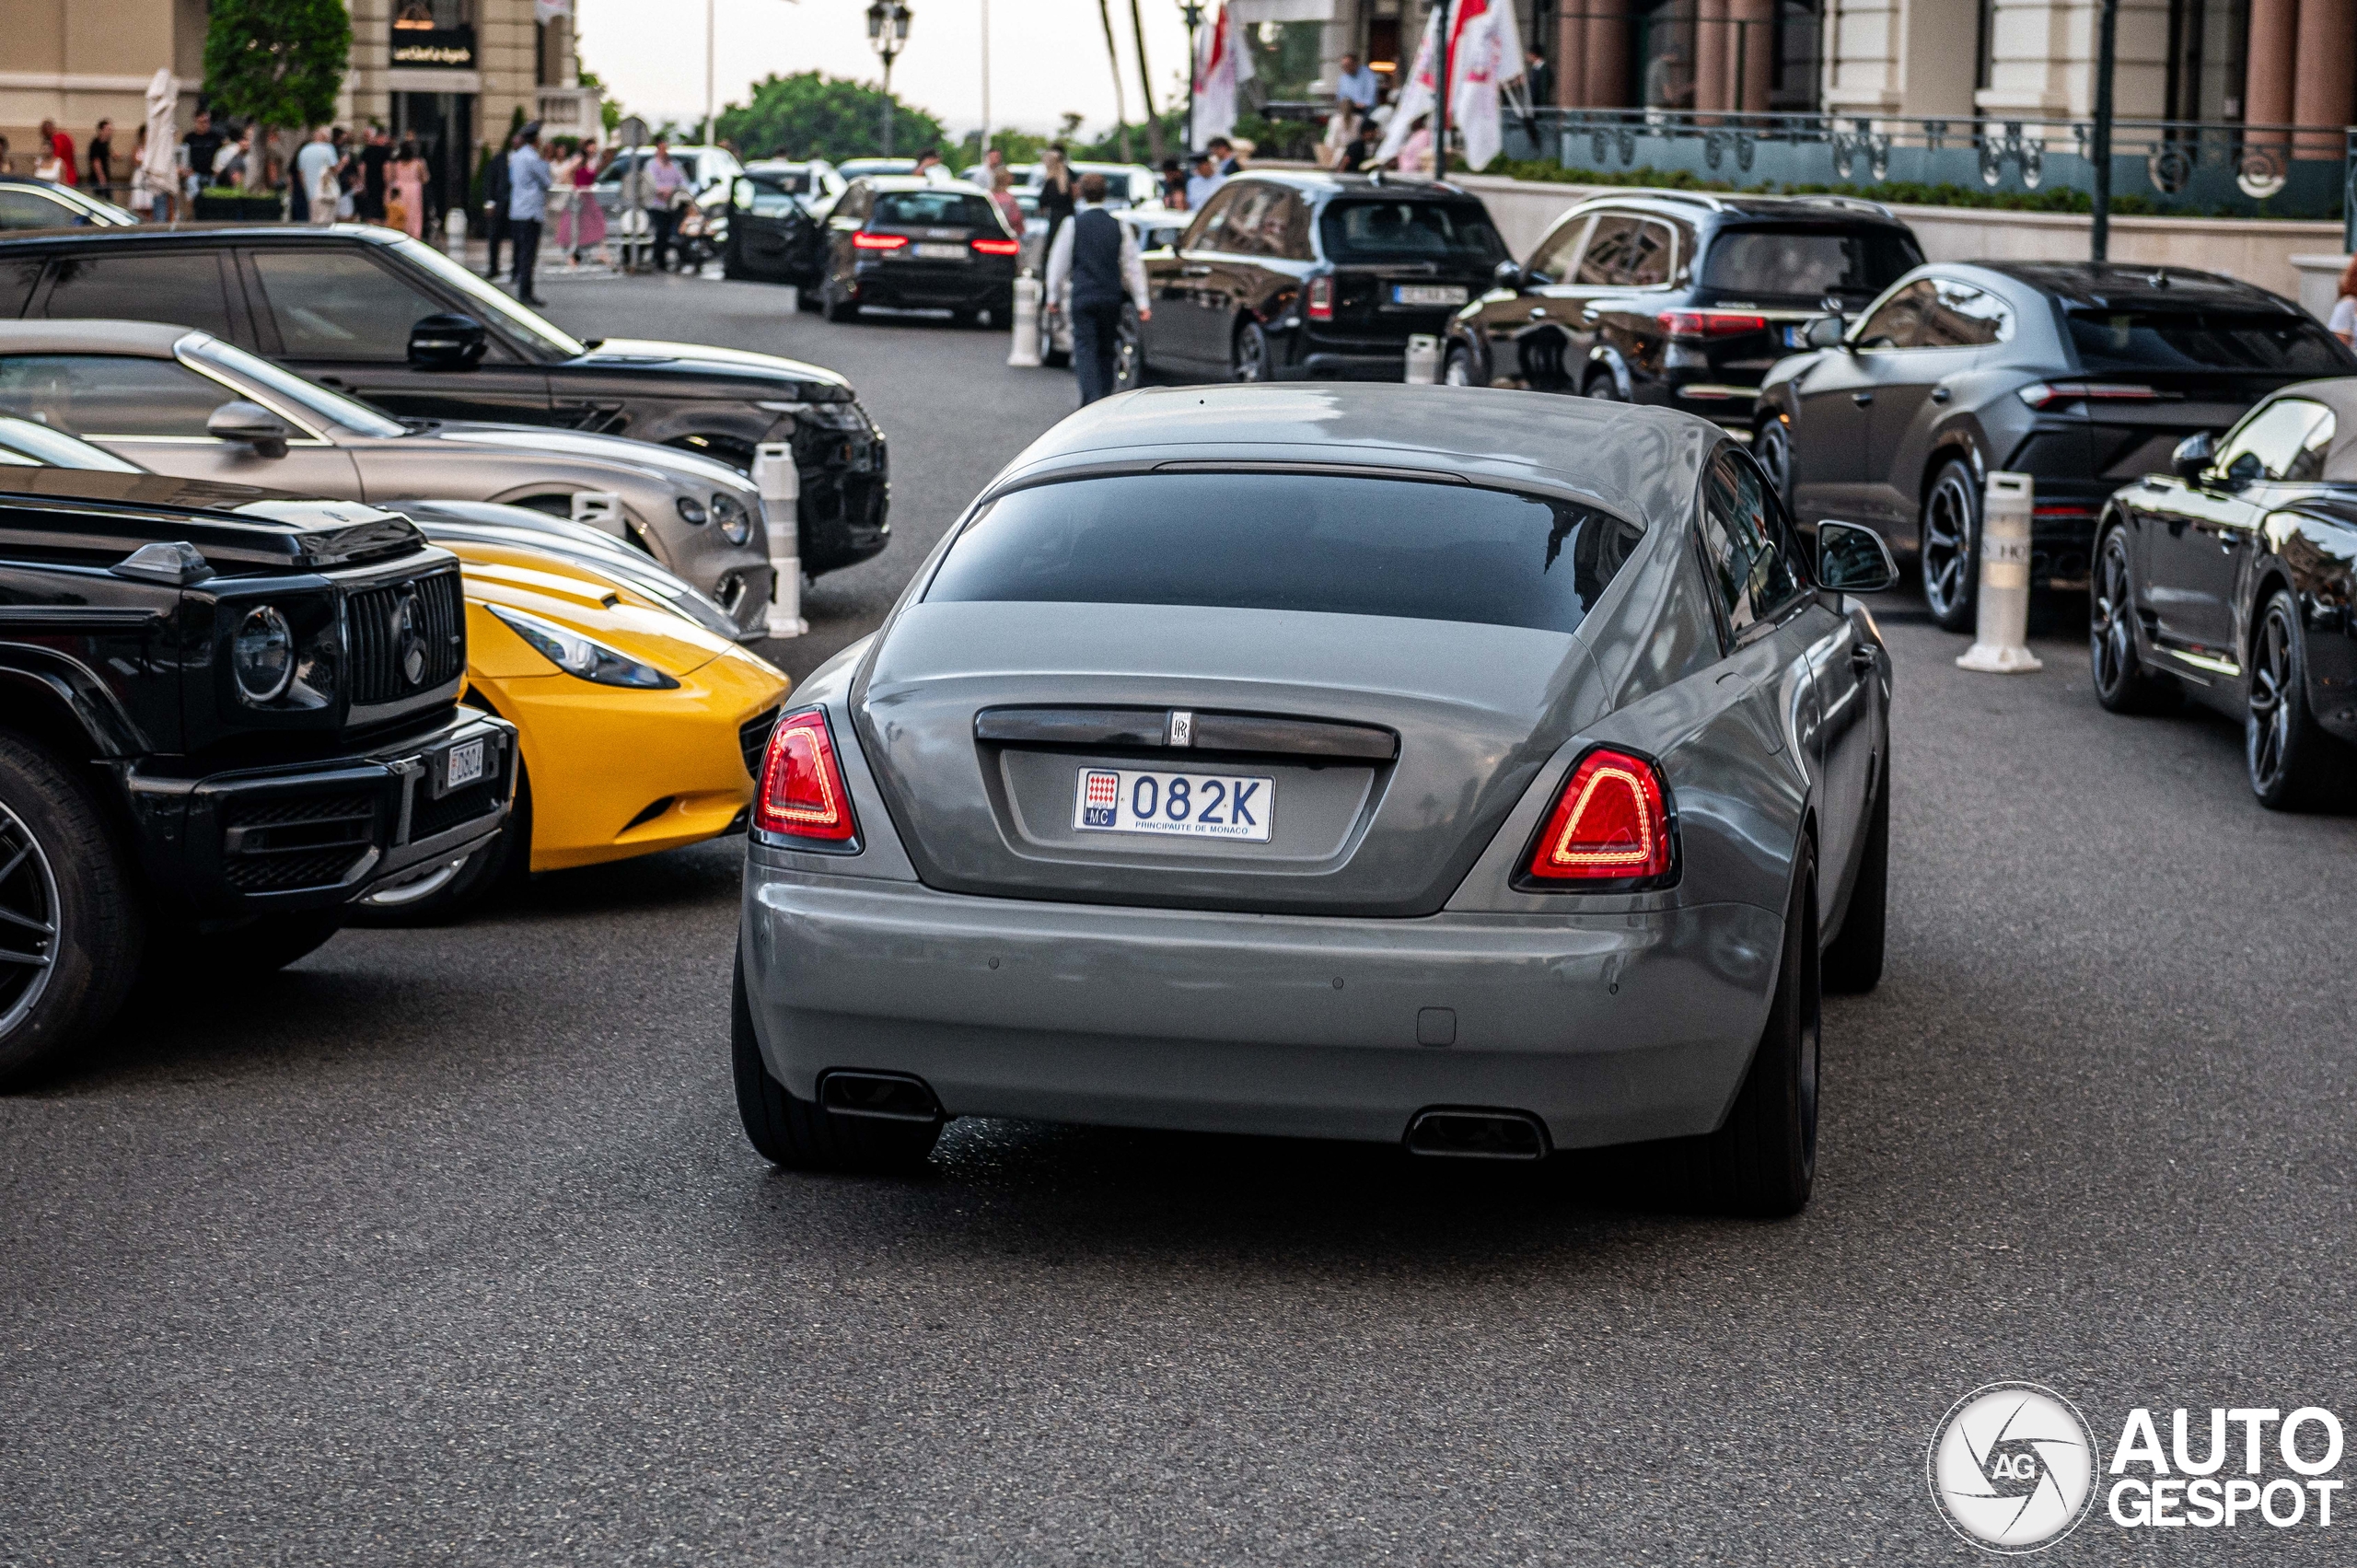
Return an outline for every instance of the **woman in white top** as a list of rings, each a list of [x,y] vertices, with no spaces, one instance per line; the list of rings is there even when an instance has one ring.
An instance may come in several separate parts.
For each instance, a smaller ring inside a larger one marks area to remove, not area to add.
[[[2338,296],[2327,323],[2328,330],[2345,344],[2357,345],[2352,340],[2357,340],[2357,256],[2352,258],[2338,285]]]

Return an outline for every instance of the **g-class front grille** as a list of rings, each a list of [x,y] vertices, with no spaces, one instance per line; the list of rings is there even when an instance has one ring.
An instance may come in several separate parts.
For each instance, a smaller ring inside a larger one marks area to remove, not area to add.
[[[351,701],[355,708],[393,703],[457,679],[464,666],[463,609],[459,572],[451,568],[408,582],[354,594],[345,606],[351,663]]]
[[[353,793],[232,802],[223,811],[224,877],[230,886],[245,892],[271,892],[341,884],[373,845],[377,835],[377,796]]]
[[[493,813],[500,804],[505,785],[505,773],[453,792],[437,800],[427,798],[422,791],[412,808],[409,842],[420,842]]]

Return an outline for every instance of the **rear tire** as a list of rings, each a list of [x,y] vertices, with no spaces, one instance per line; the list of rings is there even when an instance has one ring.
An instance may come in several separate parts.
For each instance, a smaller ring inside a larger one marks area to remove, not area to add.
[[[825,318],[829,322],[846,323],[856,320],[861,310],[857,302],[840,296],[830,279],[824,288],[822,310]]]
[[[794,1095],[770,1074],[757,1038],[745,989],[740,955],[732,978],[732,1060],[737,1104],[747,1137],[758,1152],[778,1167],[812,1171],[905,1172],[923,1165],[939,1135],[941,1123],[922,1124],[838,1115]]]
[[[1947,632],[1957,633],[1973,631],[1977,616],[1980,547],[1981,525],[1980,495],[1968,465],[1953,459],[1941,468],[1922,506],[1918,545],[1919,565],[1925,601],[1934,622]]]
[[[2098,703],[2112,714],[2142,714],[2167,711],[2180,700],[2183,691],[2172,678],[2145,670],[2135,645],[2133,580],[2123,530],[2114,527],[2098,542],[2090,588],[2089,632],[2091,671]]]
[[[1595,400],[1614,402],[1626,402],[1630,401],[1621,395],[1617,379],[1608,372],[1599,372],[1591,376],[1583,387],[1583,395]]]
[[[1748,1073],[1724,1125],[1701,1143],[1704,1185],[1715,1205],[1729,1213],[1766,1218],[1790,1216],[1806,1206],[1813,1186],[1817,1149],[1818,1072],[1821,1035],[1814,856],[1804,844],[1804,861],[1788,913],[1782,958],[1768,1019]]]
[[[1238,328],[1232,342],[1229,380],[1238,383],[1256,384],[1271,379],[1272,352],[1265,331],[1257,321],[1247,320]]]
[[[73,777],[48,752],[13,736],[0,735],[0,912],[15,918],[0,922],[0,953],[38,962],[0,961],[0,1092],[26,1086],[63,1063],[75,1048],[111,1019],[137,970],[146,927],[124,856],[91,791]]]
[[[1476,385],[1470,351],[1463,348],[1451,350],[1447,356],[1442,377],[1442,384],[1456,387],[1470,387]]]
[[[2246,723],[2246,751],[2248,778],[2258,802],[2270,810],[2304,810],[2335,803],[2349,767],[2349,751],[2319,725],[2307,701],[2308,675],[2304,634],[2295,603],[2290,592],[2279,588],[2267,599],[2253,633]]]
[[[1822,990],[1836,994],[1862,994],[1874,991],[1883,975],[1887,943],[1890,789],[1888,759],[1883,762],[1855,879],[1840,930],[1823,953],[1820,970]]]

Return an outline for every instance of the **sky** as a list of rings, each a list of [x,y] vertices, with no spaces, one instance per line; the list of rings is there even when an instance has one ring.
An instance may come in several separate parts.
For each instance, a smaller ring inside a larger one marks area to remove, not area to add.
[[[982,12],[989,12],[990,111],[995,127],[1053,131],[1065,112],[1078,111],[1092,133],[1110,128],[1116,96],[1097,0],[909,0],[912,17],[907,52],[895,60],[892,86],[903,101],[930,111],[956,136],[979,127],[982,113]],[[705,101],[703,6],[684,0],[576,0],[580,60],[631,112],[688,123],[702,119]],[[813,69],[873,83],[881,68],[866,40],[864,0],[711,0],[715,17],[714,99],[719,106],[749,99],[750,84],[772,73],[785,75]],[[1176,0],[1135,0],[1144,16],[1156,104],[1166,110],[1183,99],[1187,35]],[[1142,117],[1129,0],[1109,0],[1121,57],[1121,94],[1132,123]]]

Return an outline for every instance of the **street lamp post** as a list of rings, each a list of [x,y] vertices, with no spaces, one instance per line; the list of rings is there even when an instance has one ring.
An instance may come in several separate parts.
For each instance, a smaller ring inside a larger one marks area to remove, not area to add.
[[[1186,116],[1186,153],[1191,155],[1196,149],[1195,128],[1195,82],[1199,65],[1196,49],[1197,32],[1204,13],[1204,7],[1191,0],[1181,0],[1180,8],[1188,30],[1189,51],[1189,77]]]
[[[893,61],[905,48],[911,23],[911,8],[901,0],[872,0],[865,12],[869,42],[882,62],[884,99],[882,115],[881,150],[884,157],[893,156],[894,107],[890,93],[890,75]]]
[[[2099,263],[2108,261],[2114,117],[2114,79],[2116,73],[2119,0],[2101,0],[2098,26],[2098,52],[2090,154],[2093,164],[2093,213],[2090,236],[2091,260]]]

